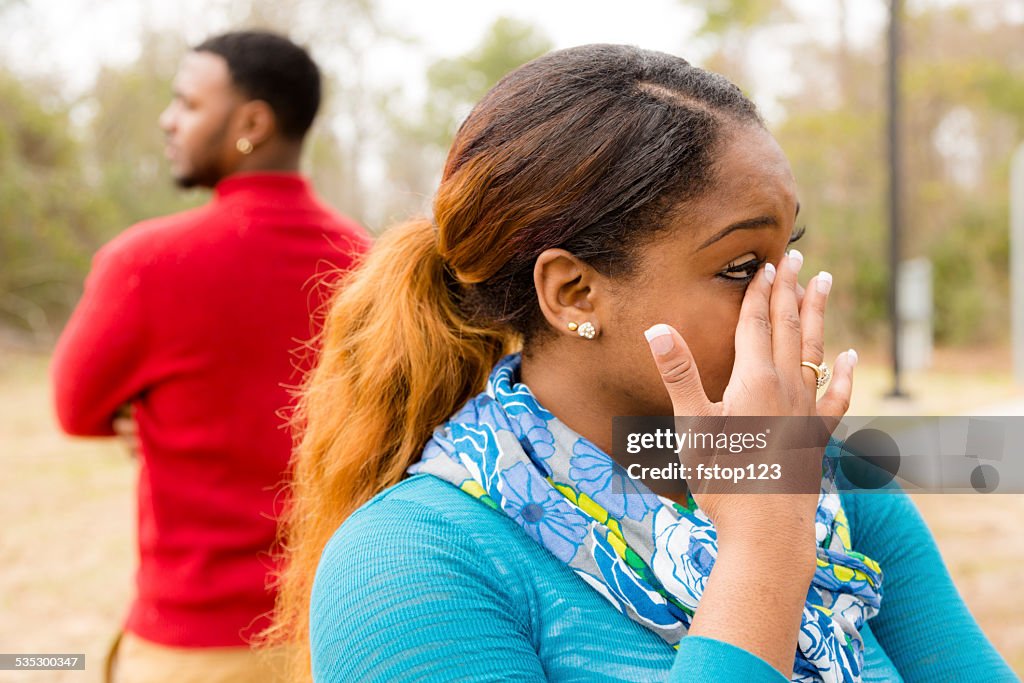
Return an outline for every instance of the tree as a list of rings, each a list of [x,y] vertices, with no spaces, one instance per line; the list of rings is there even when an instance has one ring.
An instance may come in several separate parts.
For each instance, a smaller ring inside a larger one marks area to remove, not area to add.
[[[98,209],[79,173],[81,148],[68,131],[71,127],[68,108],[42,84],[24,81],[0,69],[0,195],[0,325],[30,331],[39,341],[51,338],[76,296],[76,282],[84,272],[96,241],[90,227]]]
[[[385,200],[373,172],[373,161],[389,135],[382,124],[387,121],[390,94],[372,81],[366,66],[366,56],[372,47],[388,42],[407,42],[407,38],[384,23],[377,4],[371,0],[289,0],[252,0],[242,24],[284,31],[294,39],[307,45],[322,68],[324,79],[324,96],[320,113],[308,140],[305,160],[319,191],[333,204],[365,225],[372,226],[381,222]]]
[[[994,24],[979,20],[980,9],[967,4],[948,7],[918,6],[907,17],[904,84],[906,149],[904,173],[907,179],[905,255],[930,257],[934,267],[935,333],[939,343],[971,344],[1001,341],[1006,335],[1008,224],[1007,188],[1009,155],[1024,130],[1024,48],[1019,40],[1020,24]],[[797,48],[804,88],[783,103],[788,115],[774,130],[794,167],[810,229],[803,249],[835,274],[837,282],[850,283],[833,291],[831,334],[870,341],[882,337],[887,286],[885,212],[882,57],[880,43],[856,50],[812,40]]]
[[[426,200],[432,195],[446,154],[457,128],[476,102],[507,73],[552,49],[551,40],[535,26],[515,19],[502,17],[492,23],[478,45],[461,56],[435,61],[427,70],[428,96],[419,119],[411,120],[393,115],[388,118],[393,137],[387,147],[386,157],[392,182],[390,214],[394,218],[427,211]]]
[[[711,38],[715,46],[715,50],[705,64],[707,68],[723,74],[740,83],[748,83],[750,52],[749,48],[752,38],[757,34],[792,20],[793,15],[785,0],[713,0],[700,4],[705,13],[705,18],[696,35]]]
[[[91,93],[75,104],[91,114],[82,132],[88,163],[85,169],[92,180],[95,196],[102,199],[105,210],[101,223],[94,225],[95,233],[103,243],[127,227],[141,220],[178,211],[195,205],[205,197],[201,191],[183,193],[173,182],[164,153],[163,134],[158,125],[159,116],[171,100],[173,77],[181,57],[187,49],[182,40],[164,34],[151,33],[143,36],[141,53],[135,61],[124,67],[100,69]]]
[[[424,111],[423,130],[429,134],[425,138],[437,147],[447,149],[458,125],[475,103],[508,72],[553,49],[549,38],[533,25],[513,18],[501,17],[491,24],[480,43],[472,50],[458,58],[438,60],[428,68],[427,78],[430,95]]]
[[[697,33],[701,34],[723,35],[735,31],[747,31],[792,18],[791,12],[783,0],[712,0],[703,4],[707,16]]]

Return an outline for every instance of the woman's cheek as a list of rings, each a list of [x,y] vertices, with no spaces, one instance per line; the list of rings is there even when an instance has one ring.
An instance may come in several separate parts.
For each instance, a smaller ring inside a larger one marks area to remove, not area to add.
[[[720,401],[731,376],[735,358],[735,332],[739,315],[739,309],[729,306],[709,307],[706,312],[705,322],[700,326],[701,334],[699,339],[695,340],[699,350],[688,340],[700,373],[705,392],[710,400],[714,402]]]
[[[726,350],[720,347],[711,347],[706,353],[698,354],[691,346],[705,392],[709,400],[716,402],[720,401],[731,373],[731,360],[732,352],[731,348],[727,351],[729,358],[724,357]]]

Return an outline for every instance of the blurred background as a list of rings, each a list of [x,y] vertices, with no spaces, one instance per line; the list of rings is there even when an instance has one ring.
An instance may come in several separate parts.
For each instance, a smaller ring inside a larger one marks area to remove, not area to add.
[[[1024,139],[1024,0],[907,0],[903,16],[903,254],[910,316],[903,400],[889,398],[888,168],[886,154],[886,0],[648,0],[630,5],[609,0],[433,0],[236,0],[103,0],[0,0],[0,468],[0,514],[6,521],[0,544],[0,652],[87,652],[88,673],[0,674],[0,680],[99,680],[100,662],[127,600],[132,569],[135,465],[115,442],[64,439],[55,429],[47,382],[48,352],[77,300],[94,251],[132,222],[203,203],[208,194],[175,190],[167,171],[157,117],[169,101],[171,80],[183,51],[212,34],[246,25],[277,29],[310,48],[325,74],[327,97],[306,152],[305,167],[322,196],[376,233],[413,213],[427,212],[451,136],[473,103],[505,72],[550,49],[591,42],[623,42],[671,52],[729,76],[755,99],[794,166],[807,234],[800,244],[812,272],[826,268],[836,277],[827,324],[832,355],[853,345],[861,354],[851,414],[1024,413],[1024,389],[1013,382],[1010,344],[1010,168],[1013,151]],[[916,496],[966,600],[988,634],[1019,673],[1024,668],[1024,531],[1024,496]]]

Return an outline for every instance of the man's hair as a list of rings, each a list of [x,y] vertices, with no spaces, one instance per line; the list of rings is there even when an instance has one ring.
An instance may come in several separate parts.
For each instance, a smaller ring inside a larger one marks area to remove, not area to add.
[[[284,137],[294,140],[301,140],[311,126],[320,104],[321,90],[320,72],[316,64],[305,50],[284,36],[265,31],[239,31],[227,33],[209,38],[194,48],[194,52],[207,52],[221,56],[226,61],[234,85],[249,98],[266,101],[274,112],[279,130]]]

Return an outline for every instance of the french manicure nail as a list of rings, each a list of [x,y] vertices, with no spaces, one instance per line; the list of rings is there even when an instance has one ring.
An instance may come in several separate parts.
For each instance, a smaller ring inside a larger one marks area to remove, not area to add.
[[[765,276],[770,285],[774,282],[776,275],[776,267],[771,263],[766,263],[764,267],[765,269]]]
[[[789,258],[787,262],[790,268],[794,273],[798,273],[802,267],[804,258],[801,252],[795,249],[791,249],[788,253]]]
[[[832,286],[833,278],[830,272],[822,271],[817,275],[816,282],[816,287],[818,292],[822,294],[828,294]]]
[[[652,350],[658,355],[664,355],[671,351],[674,346],[674,341],[671,328],[665,324],[656,324],[644,332],[645,336]]]
[[[850,348],[847,352],[848,357],[852,368],[857,365],[859,358],[857,353],[854,349]]]

